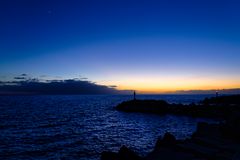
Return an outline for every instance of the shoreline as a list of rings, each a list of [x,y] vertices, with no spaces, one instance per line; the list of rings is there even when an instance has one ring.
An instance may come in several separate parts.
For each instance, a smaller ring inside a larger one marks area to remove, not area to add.
[[[197,131],[192,134],[191,138],[183,140],[177,140],[174,135],[168,132],[162,138],[158,138],[155,145],[154,149],[144,157],[140,156],[130,149],[124,145],[120,148],[119,152],[108,152],[104,151],[101,155],[101,160],[159,160],[157,159],[166,160],[194,160],[198,159],[205,160],[212,159],[223,160],[227,159],[240,160],[240,140],[238,137],[238,135],[231,130],[229,130],[229,124],[208,124],[204,122],[200,122],[202,123],[198,123]]]
[[[171,114],[189,116],[195,117],[212,118],[226,119],[231,116],[234,112],[240,112],[240,101],[240,95],[233,95],[231,96],[224,96],[218,97],[206,98],[198,103],[198,104],[193,103],[189,104],[181,104],[169,103],[163,100],[135,100],[125,101],[117,105],[115,109],[119,111],[128,112],[134,112],[149,113],[162,115],[165,114]]]
[[[218,124],[210,124],[203,122],[198,123],[196,132],[193,133],[191,137],[184,140],[177,140],[173,134],[167,132],[163,137],[158,139],[152,152],[148,153],[145,157],[141,157],[124,145],[120,148],[119,152],[102,152],[101,156],[101,160],[156,160],[160,159],[165,160],[188,160],[205,159],[236,160],[240,160],[240,95],[235,95],[231,96],[226,96],[206,98],[198,104],[191,104],[187,105],[179,104],[171,104],[161,100],[132,100],[123,102],[116,106],[116,110],[126,112],[139,112],[149,114],[156,114],[161,115],[170,114],[188,116],[206,118],[218,118],[225,121]]]

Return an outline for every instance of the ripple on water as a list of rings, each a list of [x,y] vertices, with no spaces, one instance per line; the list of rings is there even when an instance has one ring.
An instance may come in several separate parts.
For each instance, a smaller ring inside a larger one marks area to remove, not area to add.
[[[145,154],[153,149],[156,139],[167,131],[172,133],[178,138],[185,138],[191,135],[196,128],[197,122],[202,121],[213,122],[206,119],[193,118],[169,115],[165,116],[151,115],[136,113],[127,113],[119,112],[113,109],[114,106],[122,101],[131,99],[131,96],[85,96],[24,96],[0,97],[0,159],[73,159],[98,159],[101,152],[105,150],[113,151],[117,151],[121,145],[125,144],[132,149],[141,154]],[[164,99],[173,102],[197,102],[205,96],[176,96],[172,95],[146,96],[143,95],[138,98],[149,99]]]

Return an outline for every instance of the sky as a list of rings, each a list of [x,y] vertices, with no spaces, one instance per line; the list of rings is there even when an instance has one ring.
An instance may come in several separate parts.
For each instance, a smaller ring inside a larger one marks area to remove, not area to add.
[[[143,93],[163,93],[178,90],[188,90],[199,89],[203,90],[216,89],[240,88],[240,1],[224,0],[193,0],[157,0],[73,0],[0,0],[0,79],[5,80],[24,73],[36,77],[44,77],[48,79],[59,79],[86,78],[101,85],[116,85],[119,90],[136,90]]]

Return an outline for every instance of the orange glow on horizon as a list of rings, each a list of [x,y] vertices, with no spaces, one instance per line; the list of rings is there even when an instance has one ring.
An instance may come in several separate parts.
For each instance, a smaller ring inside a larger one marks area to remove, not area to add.
[[[187,91],[188,90],[216,90],[227,89],[240,88],[240,80],[235,79],[235,80],[224,78],[203,78],[199,77],[195,78],[183,78],[179,77],[175,78],[153,78],[155,79],[140,77],[142,78],[128,78],[119,80],[109,81],[102,84],[107,85],[113,85],[111,84],[117,85],[117,89],[122,90],[135,90],[139,93],[151,94],[166,93],[173,93],[177,91],[183,90]]]

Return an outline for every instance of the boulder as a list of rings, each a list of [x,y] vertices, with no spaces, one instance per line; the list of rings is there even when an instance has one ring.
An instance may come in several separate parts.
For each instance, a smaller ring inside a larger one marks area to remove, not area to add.
[[[159,138],[156,143],[155,148],[155,149],[158,148],[163,147],[161,146],[167,147],[165,146],[171,147],[175,146],[175,145],[177,141],[175,137],[175,136],[168,132],[166,132],[163,138],[164,139]]]
[[[106,151],[103,151],[101,154],[101,160],[120,160],[118,154],[118,153]]]
[[[119,153],[118,153],[121,160],[139,160],[142,158],[140,157],[136,154],[136,153],[125,146],[123,145],[120,149]]]
[[[142,158],[136,154],[136,153],[125,146],[122,146],[119,151],[118,153],[112,152],[105,152],[107,151],[102,152],[101,156],[101,160],[141,160]]]

